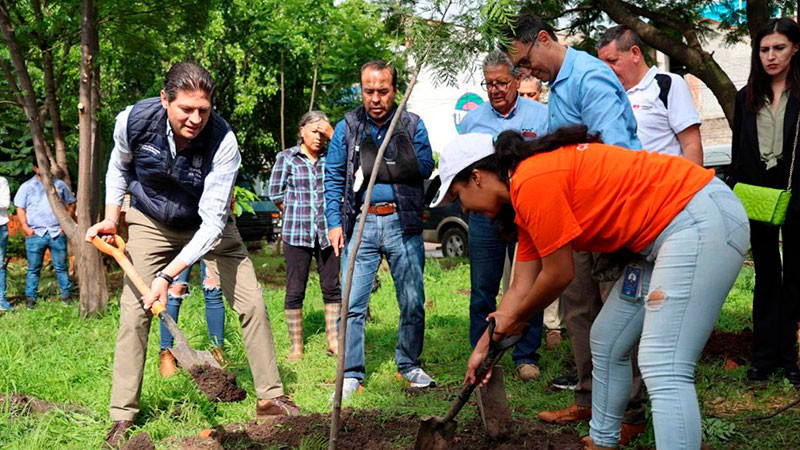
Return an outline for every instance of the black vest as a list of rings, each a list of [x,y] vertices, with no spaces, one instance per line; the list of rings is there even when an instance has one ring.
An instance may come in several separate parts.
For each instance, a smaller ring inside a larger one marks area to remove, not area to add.
[[[133,157],[130,173],[131,177],[129,188],[132,198],[132,206],[151,217],[167,225],[182,228],[196,228],[202,221],[197,211],[206,176],[210,173],[213,158],[223,139],[231,129],[227,122],[213,111],[206,125],[199,135],[173,158],[170,151],[167,134],[167,116],[159,97],[143,99],[135,104],[130,113],[127,124],[128,145]]]
[[[356,200],[356,193],[352,191],[356,172],[360,166],[360,156],[356,149],[360,146],[365,134],[370,140],[366,122],[367,120],[365,108],[361,106],[345,114],[345,142],[347,146],[346,180],[344,201],[342,206],[343,228],[345,235],[349,237],[354,230],[359,204]],[[418,234],[422,232],[422,218],[424,207],[424,195],[423,180],[420,175],[417,180],[413,180],[403,183],[399,182],[391,183],[395,195],[399,216],[404,234]],[[387,146],[385,157],[398,158],[403,154],[416,160],[416,151],[413,145],[413,140],[419,121],[419,116],[404,110]],[[362,189],[366,188],[369,170],[364,169],[365,180]]]

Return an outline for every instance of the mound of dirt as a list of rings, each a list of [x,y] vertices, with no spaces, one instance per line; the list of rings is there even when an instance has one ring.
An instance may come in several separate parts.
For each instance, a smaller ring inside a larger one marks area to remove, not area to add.
[[[186,450],[215,450],[225,448],[248,449],[261,449],[276,446],[282,448],[298,448],[303,440],[306,445],[311,441],[325,446],[329,431],[330,415],[316,413],[298,417],[277,417],[264,421],[252,421],[245,424],[234,424],[218,429],[208,438],[192,437],[183,439],[180,443],[180,448]],[[361,450],[396,448],[411,448],[421,420],[413,416],[390,416],[380,411],[360,411],[344,410],[343,415],[343,427],[339,434],[338,449]],[[517,421],[512,428],[512,434],[501,440],[493,440],[486,436],[479,418],[475,418],[456,434],[452,449],[493,449],[508,450],[515,449],[568,450],[581,448],[579,436],[573,433],[554,432],[554,428],[545,424]]]
[[[192,368],[189,373],[200,389],[210,401],[219,402],[237,402],[246,399],[246,391],[236,384],[236,378],[235,374],[205,364]]]
[[[64,403],[53,403],[44,401],[29,395],[14,393],[9,393],[5,394],[0,394],[0,408],[4,408],[7,402],[9,412],[16,415],[39,414],[44,414],[54,409],[59,409],[65,411],[87,414],[88,411],[78,406]]]
[[[711,335],[702,353],[705,358],[714,359],[726,359],[731,360],[739,365],[745,365],[749,364],[752,354],[753,331],[749,329],[746,329],[741,332],[726,332],[714,330]]]
[[[121,449],[122,450],[155,450],[155,446],[151,438],[148,433],[141,432],[137,434],[132,438],[125,442]]]

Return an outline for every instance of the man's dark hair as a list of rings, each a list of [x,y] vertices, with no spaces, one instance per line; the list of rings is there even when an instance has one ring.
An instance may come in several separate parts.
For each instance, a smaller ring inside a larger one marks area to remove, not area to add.
[[[507,40],[506,46],[501,50],[507,50],[513,40],[519,41],[523,43],[528,44],[535,42],[539,31],[545,30],[552,39],[557,42],[557,37],[553,28],[547,23],[539,17],[529,14],[520,14],[513,19],[511,23],[504,27],[502,34]]]
[[[608,45],[612,42],[615,42],[618,50],[622,52],[630,51],[633,46],[637,46],[640,50],[644,51],[644,45],[638,34],[631,28],[625,25],[619,25],[608,29],[600,38],[597,47],[599,49]]]
[[[383,60],[379,59],[375,59],[368,62],[363,65],[360,70],[360,76],[365,70],[370,69],[378,71],[389,70],[392,76],[392,84],[395,90],[397,89],[397,71],[395,67],[389,63]]]
[[[163,87],[163,89],[167,96],[167,100],[171,102],[176,98],[179,90],[188,91],[192,91],[201,90],[206,92],[210,99],[214,97],[215,85],[214,80],[206,69],[197,64],[189,62],[180,62],[173,65],[167,73]]]

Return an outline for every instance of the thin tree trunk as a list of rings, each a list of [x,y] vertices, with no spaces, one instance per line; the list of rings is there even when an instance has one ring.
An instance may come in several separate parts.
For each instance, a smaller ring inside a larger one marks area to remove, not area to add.
[[[286,149],[285,142],[285,83],[284,76],[285,78],[284,65],[284,54],[281,50],[280,69],[280,89],[281,93],[280,100],[280,129],[281,149]]]
[[[83,236],[95,220],[99,208],[97,202],[99,181],[98,166],[98,153],[99,141],[97,137],[98,127],[96,113],[99,105],[98,84],[98,69],[94,63],[99,48],[96,18],[97,13],[93,0],[82,0],[81,64],[79,98],[79,170],[77,198],[78,202],[78,235]],[[80,249],[77,253],[80,290],[80,309],[82,317],[99,316],[105,313],[108,299],[108,294],[105,281],[105,272],[100,253],[90,244],[81,240]]]
[[[40,169],[40,175],[48,201],[58,222],[73,248],[77,242],[77,224],[70,216],[65,206],[55,190],[51,174],[50,161],[48,157],[48,148],[45,138],[43,126],[38,114],[38,109],[35,98],[35,93],[27,67],[17,42],[11,23],[6,2],[0,0],[0,27],[5,41],[16,73],[23,102],[23,108],[27,116],[34,145],[34,149]]]
[[[322,41],[320,40],[318,43],[316,56],[315,61],[312,81],[311,98],[310,97],[309,111],[312,111],[313,109],[315,99],[315,95],[318,77],[319,65],[320,54]]]
[[[51,120],[51,124],[55,149],[55,159],[56,167],[53,168],[53,175],[63,180],[71,190],[73,187],[67,164],[66,149],[64,134],[60,114],[60,108],[57,98],[57,87],[54,73],[52,52],[45,37],[36,32],[42,56],[42,62],[43,76],[45,88],[45,104]],[[40,27],[44,29],[44,22],[42,12],[42,8],[40,0],[32,0],[31,4],[33,8],[34,15]]]

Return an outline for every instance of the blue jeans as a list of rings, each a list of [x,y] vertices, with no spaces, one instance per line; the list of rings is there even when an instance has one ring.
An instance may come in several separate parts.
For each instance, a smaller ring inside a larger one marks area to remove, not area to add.
[[[418,360],[423,348],[425,316],[424,304],[425,298],[423,283],[424,259],[424,245],[421,234],[404,235],[398,214],[385,215],[368,214],[354,269],[349,305],[346,339],[345,377],[363,380],[365,373],[365,320],[374,278],[378,269],[382,254],[386,256],[394,282],[400,313],[398,337],[395,353],[395,359],[399,372],[403,374],[421,365]],[[344,289],[347,268],[354,241],[351,236],[342,258],[342,289]]]
[[[8,229],[7,224],[0,225],[0,302],[6,302],[7,298],[7,290],[6,281],[7,277],[6,266],[6,256],[8,240]]]
[[[694,369],[698,358],[715,324],[723,303],[739,272],[749,245],[749,224],[747,216],[739,200],[723,182],[715,178],[698,192],[684,209],[631,265],[641,269],[641,294],[623,297],[622,288],[625,277],[616,283],[591,329],[591,344],[593,371],[591,437],[598,446],[617,446],[623,413],[631,390],[631,350],[639,340],[639,366],[652,402],[652,410],[657,449],[699,449],[701,445],[701,419],[694,383]]]
[[[224,341],[225,310],[222,292],[219,282],[216,286],[208,286],[206,283],[207,276],[205,263],[201,260],[200,266],[201,270],[201,278],[203,281],[203,290],[205,302],[205,314],[207,327],[211,343],[215,346],[222,346]],[[177,322],[183,299],[189,295],[188,285],[192,266],[188,267],[176,277],[174,284],[180,284],[188,286],[185,294],[178,296],[168,293],[168,299],[166,308],[171,317]],[[161,351],[173,347],[173,338],[163,323],[160,323],[160,345]]]
[[[512,261],[516,243],[510,244],[498,237],[499,226],[491,223],[490,219],[481,215],[469,214],[469,252],[471,285],[470,304],[470,341],[473,349],[488,326],[486,317],[496,310],[496,300],[504,269],[506,254]],[[543,322],[543,313],[538,313],[528,323],[528,331],[521,341],[515,345],[512,357],[516,364],[538,364],[539,358],[537,351],[540,345]]]
[[[26,237],[26,250],[28,263],[25,294],[26,298],[36,299],[37,295],[44,255],[47,248],[50,249],[52,261],[56,274],[61,293],[62,299],[68,298],[70,294],[71,285],[68,272],[67,257],[67,240],[64,233],[60,233],[56,238],[52,238],[48,231],[42,236],[38,236]]]

